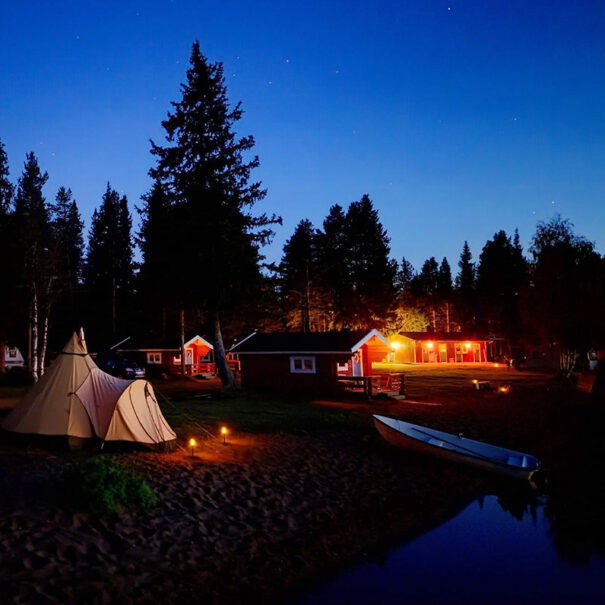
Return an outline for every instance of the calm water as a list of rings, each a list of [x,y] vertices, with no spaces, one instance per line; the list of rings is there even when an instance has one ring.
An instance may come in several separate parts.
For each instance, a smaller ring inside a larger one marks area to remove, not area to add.
[[[605,562],[596,555],[590,555],[580,562],[570,562],[561,558],[553,542],[544,502],[539,500],[526,507],[510,506],[496,496],[487,496],[472,503],[455,517],[411,542],[390,552],[381,563],[365,563],[302,600],[305,605],[348,603],[537,603],[605,603]]]

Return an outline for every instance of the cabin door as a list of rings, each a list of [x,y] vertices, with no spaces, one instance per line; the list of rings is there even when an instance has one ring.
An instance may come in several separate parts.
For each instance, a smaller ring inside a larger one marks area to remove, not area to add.
[[[361,356],[362,354],[360,350],[353,355],[352,360],[352,370],[353,376],[362,376],[362,360]]]
[[[456,363],[462,363],[463,359],[462,349],[461,345],[456,344],[458,345],[455,345],[455,359]]]
[[[447,346],[445,345],[440,345],[439,348],[439,362],[444,363],[448,362],[447,361]]]
[[[186,349],[185,352],[185,364],[188,365],[192,365],[193,363],[193,349]]]
[[[477,363],[481,362],[481,357],[480,344],[478,343],[474,343],[473,346],[474,362],[478,362]]]

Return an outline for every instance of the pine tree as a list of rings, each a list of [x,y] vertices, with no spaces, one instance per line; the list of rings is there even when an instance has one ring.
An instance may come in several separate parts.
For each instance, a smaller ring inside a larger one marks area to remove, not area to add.
[[[0,139],[0,217],[5,216],[9,213],[13,199],[14,187],[9,179],[9,173],[8,158],[2,141]]]
[[[348,258],[347,221],[343,208],[337,204],[330,207],[328,214],[323,223],[323,229],[316,234],[319,277],[323,302],[323,314],[326,318],[325,325],[330,329],[341,328],[347,324],[348,302]]]
[[[89,238],[88,250],[84,274],[87,293],[89,297],[89,312],[99,330],[98,338],[107,338],[108,333],[115,338],[120,327],[127,325],[128,314],[134,280],[133,249],[131,233],[132,223],[126,196],[121,196],[108,184],[99,209],[94,210]]]
[[[76,202],[72,197],[72,190],[60,187],[55,198],[55,203],[50,205],[51,225],[54,246],[56,247],[58,256],[58,272],[67,289],[75,289],[78,285],[82,275],[83,250],[84,246],[83,235],[83,223]]]
[[[453,290],[451,270],[449,263],[444,256],[439,268],[437,292],[438,303],[443,311],[445,316],[445,327],[446,333],[450,331],[451,327],[450,308]]]
[[[39,357],[40,344],[39,339],[41,326],[44,332],[49,318],[45,318],[42,311],[52,286],[54,257],[48,252],[51,241],[51,230],[48,210],[43,192],[43,188],[48,179],[47,173],[42,173],[35,155],[31,152],[27,154],[23,172],[19,179],[14,202],[13,225],[16,242],[16,262],[22,269],[18,283],[25,295],[23,303],[28,315],[27,319],[28,367],[36,380],[45,361]]]
[[[464,329],[470,329],[474,326],[475,314],[475,291],[476,273],[472,258],[471,251],[467,241],[465,241],[458,264],[459,272],[456,278],[456,298],[457,314]]]
[[[403,256],[396,277],[396,288],[400,297],[405,295],[406,292],[408,292],[415,274],[414,266]]]
[[[351,328],[361,328],[380,327],[394,309],[396,264],[389,259],[390,240],[378,217],[378,213],[374,208],[369,196],[365,193],[360,201],[351,203],[346,215],[346,237],[348,244],[348,265],[350,305],[348,311],[348,321]]]
[[[159,328],[163,337],[166,335],[167,309],[174,305],[172,294],[178,286],[174,278],[173,261],[175,257],[174,246],[180,244],[179,235],[175,230],[173,213],[169,198],[160,181],[156,180],[148,193],[142,197],[144,204],[138,211],[141,217],[141,227],[137,239],[142,255],[142,261],[139,274],[140,307],[146,311],[142,317],[150,322],[148,329],[153,333],[157,333]],[[163,286],[158,289],[158,283]]]
[[[15,273],[14,260],[15,256],[14,249],[15,241],[10,227],[11,219],[9,215],[12,203],[14,188],[9,179],[9,172],[8,159],[2,141],[0,141],[0,237],[2,257],[0,264],[0,282],[3,286],[4,295],[0,296],[0,375],[5,369],[5,360],[4,351],[10,332],[12,311],[11,306],[14,294],[10,297],[5,294],[8,292],[14,292],[15,285],[14,281]]]
[[[260,183],[250,181],[251,171],[260,164],[257,156],[248,161],[243,158],[255,146],[252,136],[237,138],[234,129],[242,114],[241,104],[230,107],[227,97],[222,64],[209,62],[200,52],[199,42],[194,42],[186,81],[181,87],[182,99],[172,104],[173,110],[162,124],[166,132],[167,146],[163,147],[152,142],[152,153],[157,159],[157,165],[149,172],[153,179],[159,181],[168,193],[174,206],[179,239],[174,248],[179,256],[173,259],[175,272],[180,273],[181,287],[177,290],[182,306],[203,306],[212,329],[218,373],[225,387],[233,385],[233,377],[226,360],[221,327],[221,314],[245,300],[251,300],[263,282],[259,268],[261,260],[260,247],[268,242],[273,234],[271,225],[282,220],[276,217],[254,216],[251,212],[253,206],[266,195]],[[204,279],[190,278],[203,267]]]
[[[413,279],[411,285],[411,293],[415,297],[424,313],[431,318],[431,326],[433,330],[437,330],[437,306],[439,282],[439,265],[434,257],[431,257],[424,262],[420,272]]]
[[[519,245],[515,245],[503,230],[494,234],[493,239],[487,242],[481,253],[477,270],[477,293],[486,327],[495,332],[514,337],[518,334],[520,327],[519,308],[519,298],[522,287],[526,280],[527,274],[527,265]]]
[[[298,325],[303,331],[307,332],[311,330],[311,317],[312,301],[316,287],[317,269],[316,237],[314,227],[309,220],[303,219],[297,226],[292,236],[284,245],[282,258],[279,268],[279,272],[281,276],[280,285],[282,296],[287,312],[295,317],[288,323]]]

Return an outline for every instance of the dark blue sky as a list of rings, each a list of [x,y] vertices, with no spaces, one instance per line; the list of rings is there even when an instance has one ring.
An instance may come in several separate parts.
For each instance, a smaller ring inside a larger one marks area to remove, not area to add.
[[[275,260],[299,219],[307,217],[319,226],[332,203],[346,204],[369,192],[392,239],[392,253],[398,260],[404,254],[418,268],[427,256],[447,257],[455,264],[464,239],[469,239],[474,256],[497,229],[518,229],[526,245],[537,222],[558,212],[574,221],[576,230],[605,247],[605,2],[488,0],[482,1],[351,2],[157,1],[18,2],[1,0],[0,139],[5,143],[15,181],[27,151],[34,150],[50,176],[46,191],[50,198],[61,184],[72,188],[87,223],[108,182],[128,196],[133,207],[148,187],[149,139],[163,140],[161,123],[184,78],[191,42],[197,38],[209,59],[223,61],[230,98],[242,101],[246,112],[240,132],[254,134],[262,166],[256,173],[269,191],[261,209],[280,213],[285,221],[268,253]]]

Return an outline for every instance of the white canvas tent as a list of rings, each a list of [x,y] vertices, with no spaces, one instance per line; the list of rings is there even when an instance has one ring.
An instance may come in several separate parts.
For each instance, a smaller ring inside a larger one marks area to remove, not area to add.
[[[176,439],[176,435],[163,417],[150,383],[144,380],[122,380],[106,374],[99,369],[88,354],[83,336],[74,333],[70,340],[39,381],[17,405],[1,425],[8,431],[49,435],[65,435],[69,437],[90,438],[96,436],[104,440],[121,441],[132,441],[150,444]]]

